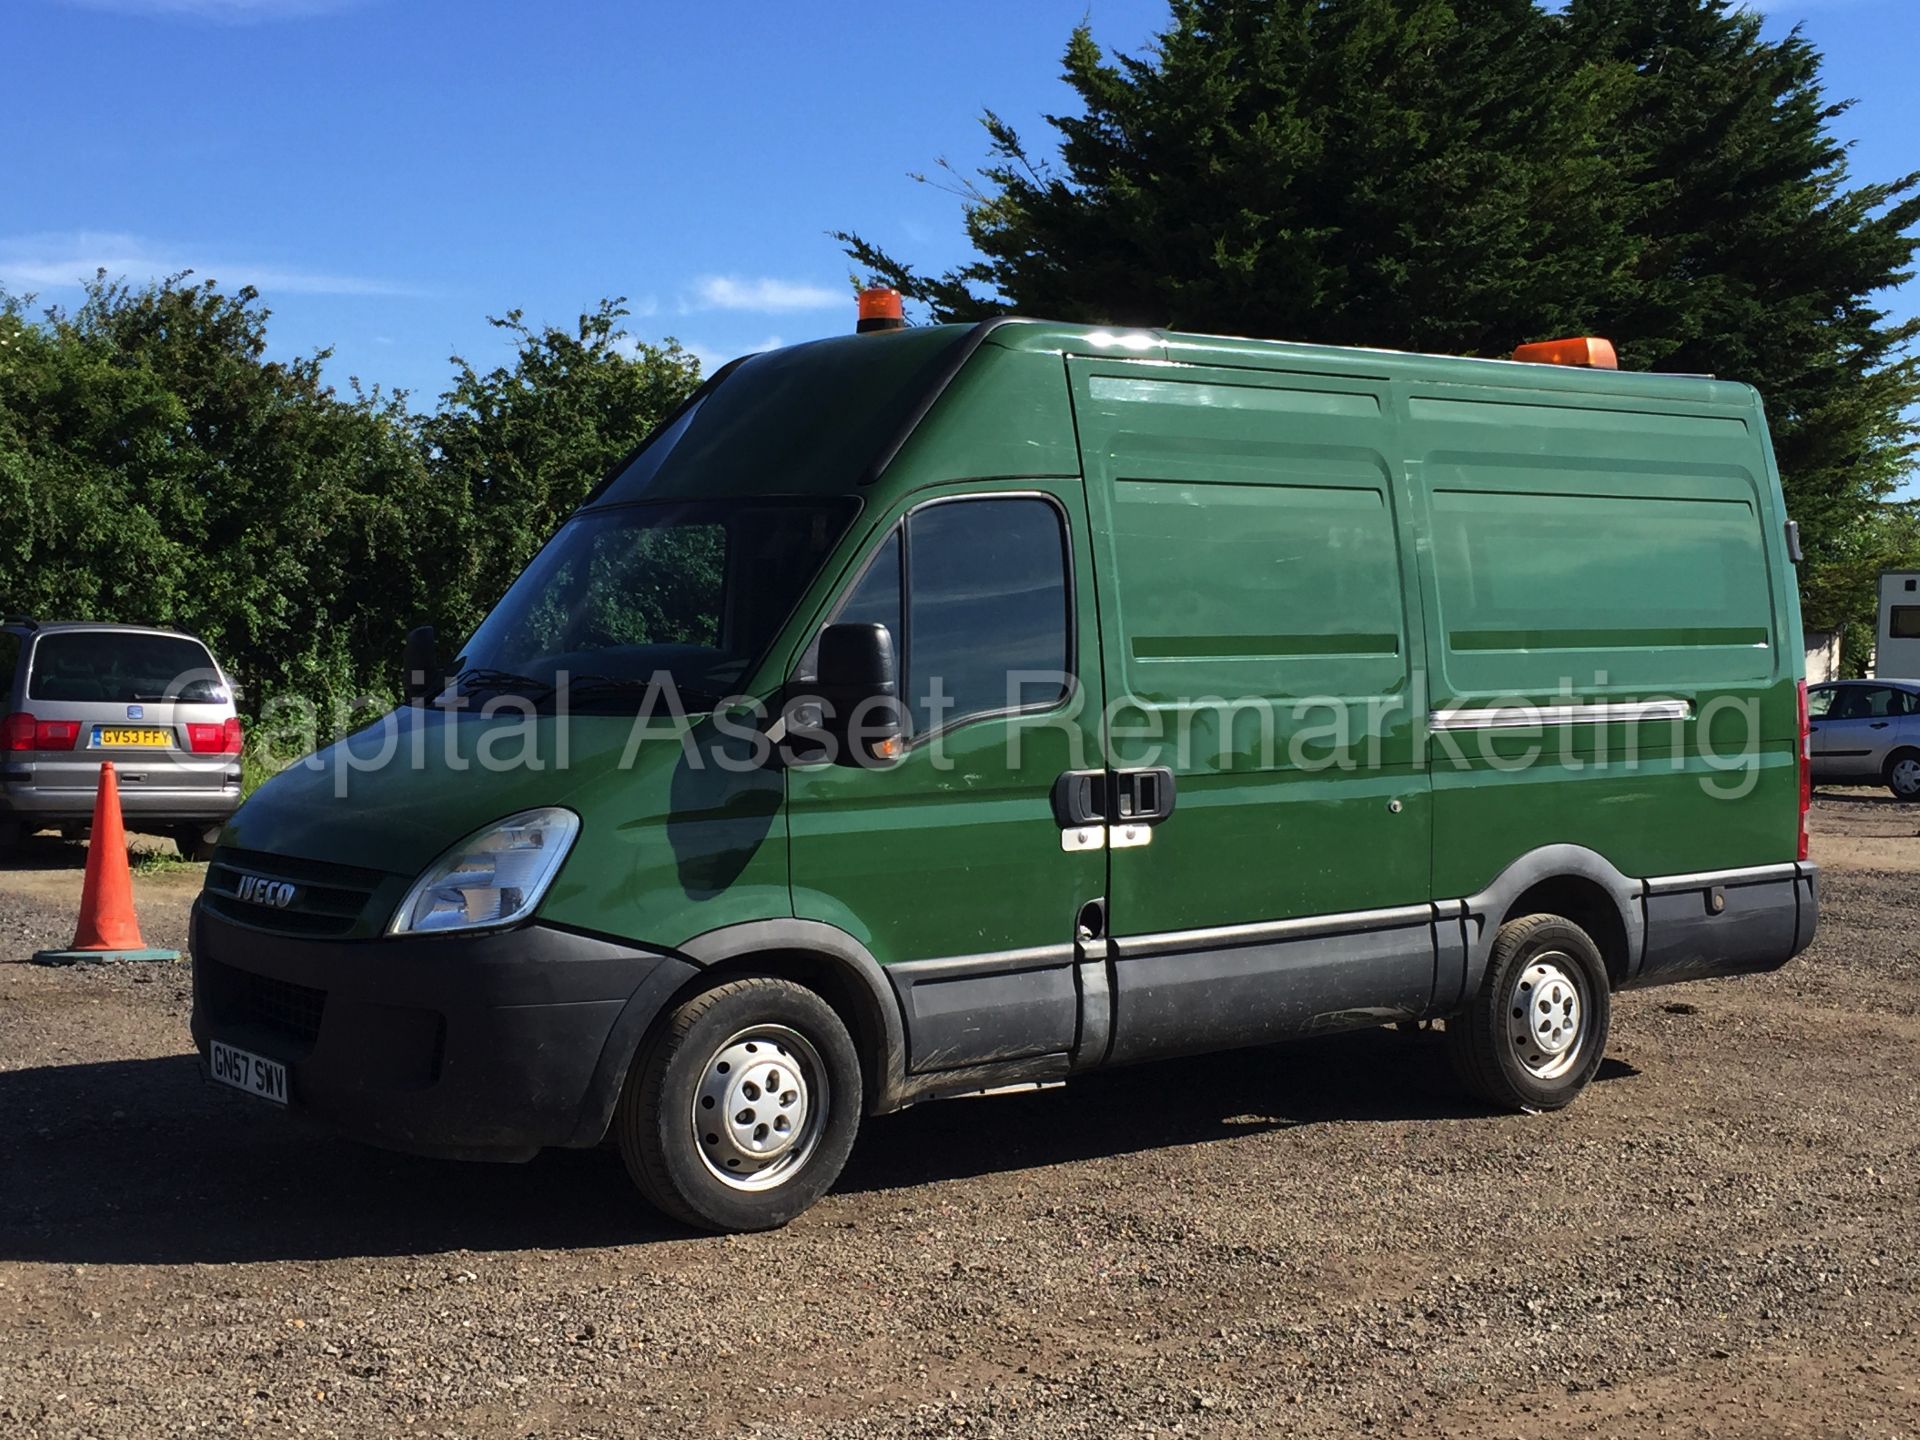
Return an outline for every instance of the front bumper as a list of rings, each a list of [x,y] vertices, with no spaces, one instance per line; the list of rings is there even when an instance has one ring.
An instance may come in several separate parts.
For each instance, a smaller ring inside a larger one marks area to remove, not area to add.
[[[213,1037],[288,1065],[289,1104],[360,1140],[416,1153],[471,1159],[525,1160],[545,1146],[596,1145],[606,1132],[628,1064],[659,1008],[697,971],[684,960],[620,942],[538,924],[488,934],[368,940],[303,939],[261,931],[223,919],[196,904],[190,938],[194,969],[193,1038],[204,1060]]]

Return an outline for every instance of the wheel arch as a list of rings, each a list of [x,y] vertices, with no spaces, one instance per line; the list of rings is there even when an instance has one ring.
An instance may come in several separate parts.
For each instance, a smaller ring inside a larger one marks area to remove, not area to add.
[[[853,935],[823,922],[798,919],[778,919],[735,924],[704,933],[679,947],[679,952],[697,971],[662,1009],[664,1015],[691,994],[748,974],[792,979],[818,992],[847,1021],[865,1072],[867,1114],[885,1113],[905,1104],[906,1034],[899,1002],[878,961]]]
[[[1486,889],[1466,900],[1470,931],[1464,994],[1475,994],[1485,972],[1497,932],[1506,922],[1531,913],[1553,913],[1581,926],[1600,948],[1613,989],[1619,989],[1637,970],[1644,950],[1645,932],[1641,882],[1626,876],[1598,853],[1577,845],[1553,845],[1534,850],[1510,863]]]

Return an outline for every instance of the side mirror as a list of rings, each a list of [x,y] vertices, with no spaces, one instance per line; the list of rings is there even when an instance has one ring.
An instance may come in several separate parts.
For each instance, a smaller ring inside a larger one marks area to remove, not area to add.
[[[894,757],[905,729],[892,636],[886,626],[875,623],[838,623],[823,628],[817,645],[816,680],[811,688],[822,708],[815,728],[830,741],[835,764],[868,766]]]
[[[414,628],[406,636],[403,649],[403,694],[408,704],[423,705],[444,687],[444,677],[437,675],[437,635],[434,626],[427,625]]]

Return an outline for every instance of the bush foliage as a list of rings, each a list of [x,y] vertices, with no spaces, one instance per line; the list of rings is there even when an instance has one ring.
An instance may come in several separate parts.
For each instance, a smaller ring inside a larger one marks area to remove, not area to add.
[[[636,345],[621,332],[622,302],[605,300],[570,329],[528,327],[518,312],[493,322],[513,338],[513,362],[484,373],[455,356],[453,384],[428,415],[410,413],[402,395],[335,390],[322,375],[326,354],[283,362],[266,358],[267,310],[251,288],[229,294],[184,275],[139,288],[99,276],[76,308],[35,310],[27,299],[0,293],[0,608],[45,619],[98,619],[172,626],[203,636],[246,688],[250,713],[279,696],[301,696],[332,716],[363,695],[380,704],[397,690],[403,634],[415,623],[436,623],[456,644],[593,483],[698,384],[698,363],[678,345]]]

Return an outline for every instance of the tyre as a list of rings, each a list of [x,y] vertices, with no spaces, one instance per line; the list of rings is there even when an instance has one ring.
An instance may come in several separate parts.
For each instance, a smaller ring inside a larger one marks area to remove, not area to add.
[[[859,1057],[843,1020],[818,994],[793,982],[772,978],[735,980],[695,996],[674,1010],[640,1049],[613,1118],[618,1146],[630,1176],[645,1197],[668,1216],[698,1228],[722,1231],[764,1230],[782,1226],[811,1206],[836,1180],[850,1152],[864,1104]]]
[[[205,861],[211,859],[216,846],[219,828],[195,825],[186,825],[175,828],[171,835],[182,858],[189,861]]]
[[[1920,752],[1912,750],[1902,750],[1890,757],[1884,775],[1884,781],[1897,800],[1907,802],[1920,801]]]
[[[1603,1057],[1610,1019],[1610,988],[1604,960],[1584,929],[1558,916],[1539,914],[1510,921],[1498,931],[1479,992],[1462,1012],[1447,1021],[1447,1046],[1457,1076],[1472,1094],[1503,1109],[1555,1110],[1569,1104],[1597,1071]]]
[[[12,858],[18,851],[24,835],[23,828],[19,822],[11,819],[0,818],[0,858]]]

